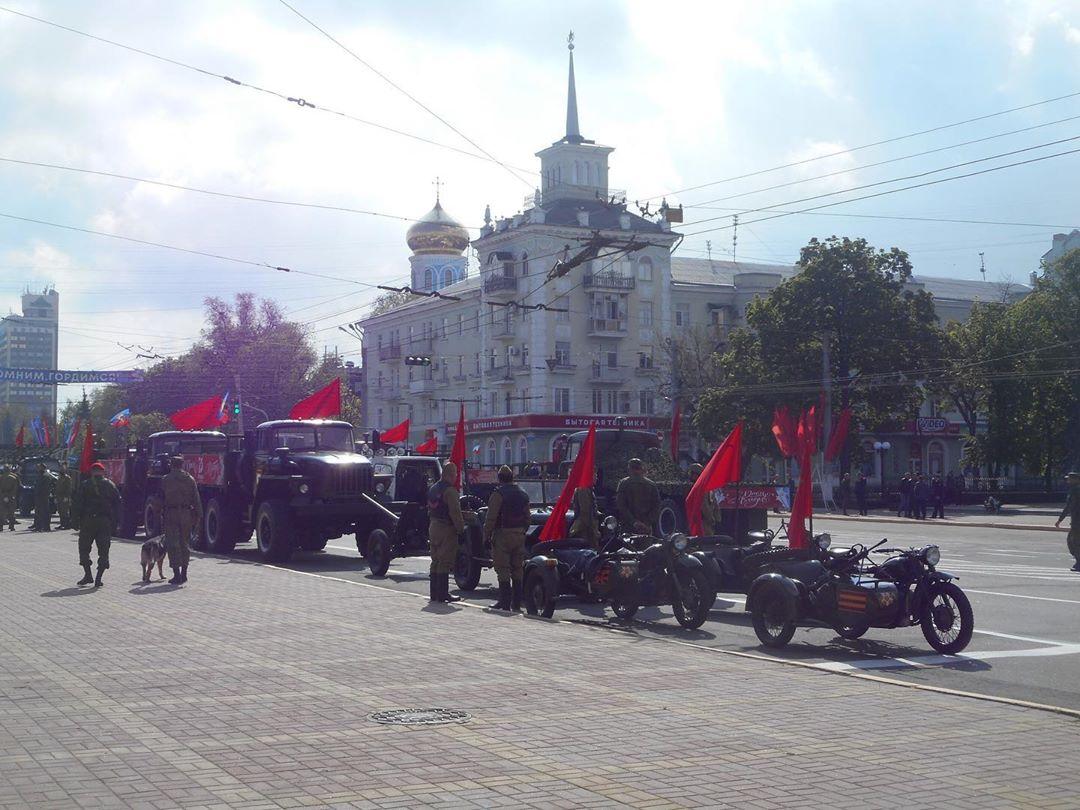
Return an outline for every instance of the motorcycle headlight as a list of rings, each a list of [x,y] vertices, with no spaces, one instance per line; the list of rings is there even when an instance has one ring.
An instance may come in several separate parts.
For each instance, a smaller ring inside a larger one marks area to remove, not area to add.
[[[675,533],[671,538],[674,548],[679,551],[685,551],[689,543],[689,539],[687,535],[680,533]]]
[[[929,545],[923,549],[923,557],[927,564],[931,566],[936,566],[940,561],[940,550],[938,546],[934,545]]]
[[[302,494],[307,494],[310,489],[309,485],[306,483],[301,483],[299,486],[299,492]]]
[[[618,523],[617,519],[613,516],[609,516],[604,520],[603,527],[608,531],[614,531],[618,528]]]
[[[814,538],[819,548],[823,550],[830,548],[831,544],[831,535],[828,533],[822,533]]]

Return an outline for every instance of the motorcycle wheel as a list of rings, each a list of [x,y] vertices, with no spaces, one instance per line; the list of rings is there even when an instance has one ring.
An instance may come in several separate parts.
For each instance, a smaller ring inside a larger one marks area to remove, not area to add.
[[[796,628],[795,622],[787,617],[782,601],[775,596],[761,595],[755,602],[752,613],[752,621],[755,632],[760,642],[765,646],[772,648],[781,648],[787,645],[793,636]]]
[[[626,602],[616,599],[611,604],[612,609],[617,618],[624,620],[631,620],[639,608],[638,604]]]
[[[527,613],[531,615],[538,615],[544,618],[552,618],[555,609],[556,595],[551,593],[543,574],[533,571],[526,576],[523,589],[523,600]]]
[[[869,629],[869,625],[849,625],[847,626],[837,626],[833,628],[841,638],[848,640],[856,640],[862,637]]]
[[[676,596],[672,605],[674,614],[677,620],[685,629],[698,629],[706,621],[715,598],[715,593],[704,570],[697,569],[691,571],[681,584],[683,599]]]
[[[924,607],[921,619],[921,627],[925,638],[933,649],[942,654],[956,654],[966,648],[972,637],[974,626],[973,610],[965,593],[956,585],[949,581],[940,585],[932,591],[930,599]]]

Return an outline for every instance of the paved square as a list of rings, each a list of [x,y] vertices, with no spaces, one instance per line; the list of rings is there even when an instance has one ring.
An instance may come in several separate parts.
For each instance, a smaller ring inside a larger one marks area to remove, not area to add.
[[[414,595],[215,557],[195,557],[187,587],[139,583],[138,544],[115,541],[105,589],[78,588],[75,542],[70,533],[0,535],[0,807],[543,807],[858,807],[1080,807],[1080,724],[1068,716],[895,687],[582,627],[430,605]],[[412,728],[376,724],[368,715],[381,709],[426,706],[460,709],[473,715],[467,724]]]

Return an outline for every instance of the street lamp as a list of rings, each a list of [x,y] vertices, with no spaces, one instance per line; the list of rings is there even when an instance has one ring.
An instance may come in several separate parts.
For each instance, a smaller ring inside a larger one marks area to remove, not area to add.
[[[878,441],[873,444],[874,449],[879,455],[880,479],[881,495],[884,502],[886,495],[886,484],[885,477],[884,454],[891,449],[891,443],[887,441],[882,442]]]

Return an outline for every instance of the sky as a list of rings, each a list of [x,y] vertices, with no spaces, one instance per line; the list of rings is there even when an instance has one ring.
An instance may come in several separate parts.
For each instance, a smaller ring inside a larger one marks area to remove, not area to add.
[[[431,208],[438,176],[445,209],[471,229],[480,226],[486,204],[497,217],[518,212],[537,178],[535,153],[564,134],[568,31],[572,29],[582,134],[612,148],[611,185],[639,201],[663,199],[686,206],[682,253],[693,256],[793,264],[808,239],[840,234],[906,250],[920,275],[978,279],[982,252],[988,280],[1026,281],[1056,232],[1080,226],[1080,152],[791,216],[753,209],[797,210],[1080,148],[1080,96],[1037,104],[1080,91],[1080,2],[971,2],[593,2],[289,1],[356,55],[350,55],[278,0],[97,2],[0,0],[0,5],[184,63],[183,67],[0,11],[0,213],[304,271],[302,275],[0,217],[0,311],[17,310],[21,291],[54,285],[61,294],[60,368],[119,369],[146,364],[135,353],[176,355],[198,338],[204,297],[250,291],[275,300],[310,328],[313,343],[358,359],[359,343],[337,327],[360,317],[382,284],[408,281],[407,227]],[[363,210],[384,216],[229,199],[117,178],[18,164],[10,160],[62,165],[239,195]],[[901,136],[1027,105],[1025,109],[913,137]],[[1027,151],[933,174],[929,171],[1022,149]],[[236,85],[190,68],[227,75],[263,90]],[[743,210],[734,247],[730,214]],[[941,219],[1017,223],[970,225]]]

